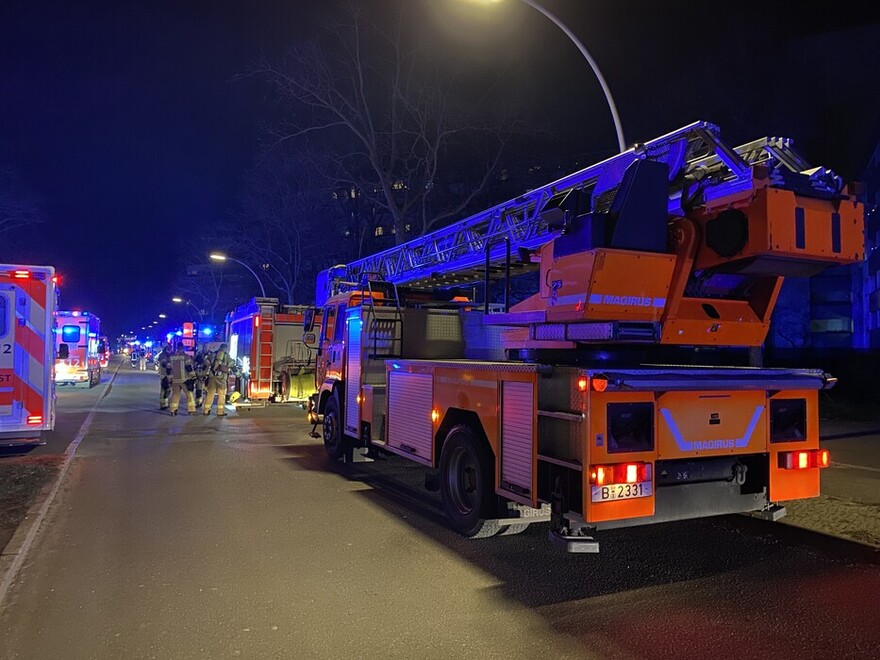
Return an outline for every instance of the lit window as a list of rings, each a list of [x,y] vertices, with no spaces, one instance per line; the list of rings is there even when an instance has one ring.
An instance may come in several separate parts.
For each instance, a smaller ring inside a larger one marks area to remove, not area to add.
[[[381,226],[377,226],[375,229],[375,236],[380,236],[384,235],[384,228]]]

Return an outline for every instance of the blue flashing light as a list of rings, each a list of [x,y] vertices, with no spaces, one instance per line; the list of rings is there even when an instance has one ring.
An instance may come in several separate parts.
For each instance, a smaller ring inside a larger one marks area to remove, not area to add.
[[[201,331],[204,336],[209,337],[213,335],[213,329],[209,327],[203,327]]]
[[[183,334],[184,333],[180,330],[179,330],[174,333],[177,336],[182,336]]]
[[[146,347],[149,348],[153,346],[153,341],[149,340],[150,341],[146,341],[142,344]]]
[[[394,369],[400,369],[400,365],[397,363],[392,363],[393,370]]]

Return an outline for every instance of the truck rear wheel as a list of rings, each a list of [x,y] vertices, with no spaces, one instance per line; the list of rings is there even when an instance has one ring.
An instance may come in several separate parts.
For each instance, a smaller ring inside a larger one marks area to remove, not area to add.
[[[348,443],[347,439],[343,432],[343,424],[341,408],[336,394],[331,395],[326,404],[323,415],[323,437],[325,450],[329,458],[333,461],[338,461],[345,457]]]
[[[490,454],[471,428],[465,425],[460,425],[453,428],[446,437],[441,454],[440,467],[440,488],[444,509],[452,527],[462,535],[474,538],[491,537],[500,531],[500,524],[493,518],[496,499],[493,490],[493,466]]]

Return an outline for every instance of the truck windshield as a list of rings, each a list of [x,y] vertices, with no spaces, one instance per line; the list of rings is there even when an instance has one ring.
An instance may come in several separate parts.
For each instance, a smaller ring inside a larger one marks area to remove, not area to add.
[[[7,332],[7,299],[5,295],[0,295],[0,338],[6,337]]]

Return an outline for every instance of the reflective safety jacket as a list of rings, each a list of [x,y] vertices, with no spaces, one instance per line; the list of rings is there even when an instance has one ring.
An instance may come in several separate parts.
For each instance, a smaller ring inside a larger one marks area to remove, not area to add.
[[[169,360],[172,380],[179,383],[190,379],[194,377],[194,370],[193,361],[191,357],[185,353],[181,352],[172,354]]]

